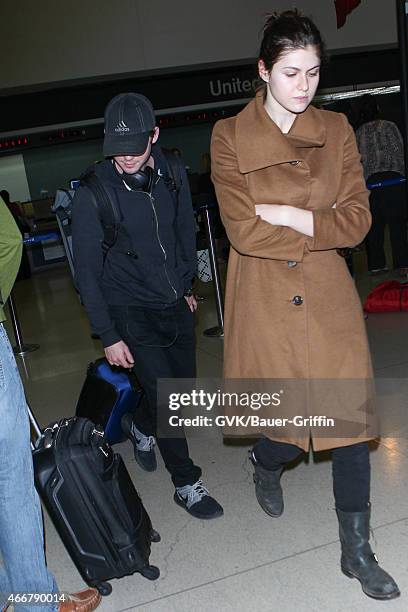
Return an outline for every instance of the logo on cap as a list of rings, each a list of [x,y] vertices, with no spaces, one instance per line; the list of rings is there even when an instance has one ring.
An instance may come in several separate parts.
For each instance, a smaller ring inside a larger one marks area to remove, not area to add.
[[[115,132],[121,132],[121,133],[130,131],[130,130],[127,126],[123,120],[121,121],[120,121],[115,129]]]

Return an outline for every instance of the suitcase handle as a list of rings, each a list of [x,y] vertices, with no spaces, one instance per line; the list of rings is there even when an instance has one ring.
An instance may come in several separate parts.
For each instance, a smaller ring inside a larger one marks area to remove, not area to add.
[[[31,425],[37,435],[37,437],[35,440],[31,439],[31,449],[34,450],[39,439],[41,438],[42,434],[39,424],[28,403],[26,399],[26,401],[27,409]]]

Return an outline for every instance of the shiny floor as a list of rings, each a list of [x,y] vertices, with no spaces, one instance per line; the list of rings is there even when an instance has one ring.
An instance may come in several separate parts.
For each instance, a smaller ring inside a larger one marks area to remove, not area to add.
[[[226,445],[217,431],[204,439],[195,437],[190,440],[191,456],[202,466],[206,484],[224,507],[225,516],[209,522],[194,519],[174,503],[172,485],[160,458],[158,470],[150,474],[141,471],[135,463],[130,443],[115,447],[121,453],[162,541],[152,546],[151,563],[160,567],[161,577],[153,583],[138,575],[112,581],[113,593],[101,603],[100,611],[177,612],[270,612],[325,612],[389,610],[408,611],[408,449],[407,396],[404,391],[408,380],[408,313],[369,315],[367,322],[380,398],[384,435],[379,445],[371,452],[372,474],[372,508],[373,546],[382,564],[398,581],[402,594],[399,599],[389,602],[378,602],[365,596],[356,580],[348,580],[339,570],[339,544],[332,492],[330,461],[304,461],[284,474],[285,513],[278,519],[269,518],[259,507],[254,496],[251,469],[247,459],[248,445]],[[42,424],[73,413],[87,364],[101,353],[100,345],[90,337],[87,320],[73,287],[68,268],[58,267],[33,275],[33,279],[17,282],[14,294],[25,342],[39,342],[40,349],[18,360],[29,401]],[[222,339],[203,337],[203,330],[217,323],[211,284],[200,284],[200,291],[207,299],[200,305],[197,320],[198,375],[203,377],[220,376],[222,367]],[[82,588],[83,583],[48,518],[46,524],[48,562],[62,590],[73,591]],[[388,276],[369,278],[365,273],[364,252],[355,254],[357,286],[363,299],[370,288]]]

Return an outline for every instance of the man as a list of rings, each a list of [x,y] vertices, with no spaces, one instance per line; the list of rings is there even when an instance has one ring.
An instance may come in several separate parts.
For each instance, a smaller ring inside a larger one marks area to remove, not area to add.
[[[0,197],[0,401],[0,549],[4,565],[0,570],[0,610],[17,595],[30,594],[47,594],[50,599],[53,595],[53,603],[40,605],[14,603],[14,610],[21,612],[41,612],[59,610],[63,612],[88,612],[98,607],[101,597],[96,590],[90,588],[73,595],[60,595],[54,578],[45,565],[42,520],[39,500],[34,486],[32,458],[30,448],[30,429],[24,392],[13,353],[2,322],[5,318],[2,306],[8,297],[20,264],[22,243],[20,232],[4,202]]]
[[[93,330],[101,339],[108,362],[112,365],[133,368],[145,392],[145,403],[135,418],[124,422],[127,434],[134,444],[136,460],[143,469],[150,471],[157,469],[154,446],[157,426],[157,378],[195,378],[195,362],[194,311],[198,306],[190,288],[196,269],[195,230],[191,199],[185,169],[180,165],[181,187],[176,193],[165,156],[158,145],[159,131],[150,101],[141,94],[125,93],[112,98],[105,111],[105,133],[103,149],[106,160],[94,166],[93,170],[116,208],[121,219],[114,244],[106,249],[106,227],[102,226],[100,210],[88,186],[79,187],[73,205],[73,245],[77,284]],[[223,515],[223,509],[210,495],[200,479],[201,469],[190,460],[186,439],[183,434],[179,438],[159,437],[157,443],[175,487],[174,500],[194,517],[208,519]]]

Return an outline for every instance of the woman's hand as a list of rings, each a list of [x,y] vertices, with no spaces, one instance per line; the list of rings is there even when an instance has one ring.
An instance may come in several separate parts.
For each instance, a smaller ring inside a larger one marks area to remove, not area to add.
[[[256,214],[260,216],[265,221],[273,225],[289,227],[312,238],[314,234],[313,215],[312,211],[284,205],[277,205],[261,204],[259,205],[255,205]]]
[[[288,225],[286,222],[287,218],[287,213],[286,209],[291,207],[286,206],[282,205],[264,204],[255,205],[256,214],[260,216],[264,220],[273,225],[282,226]]]

